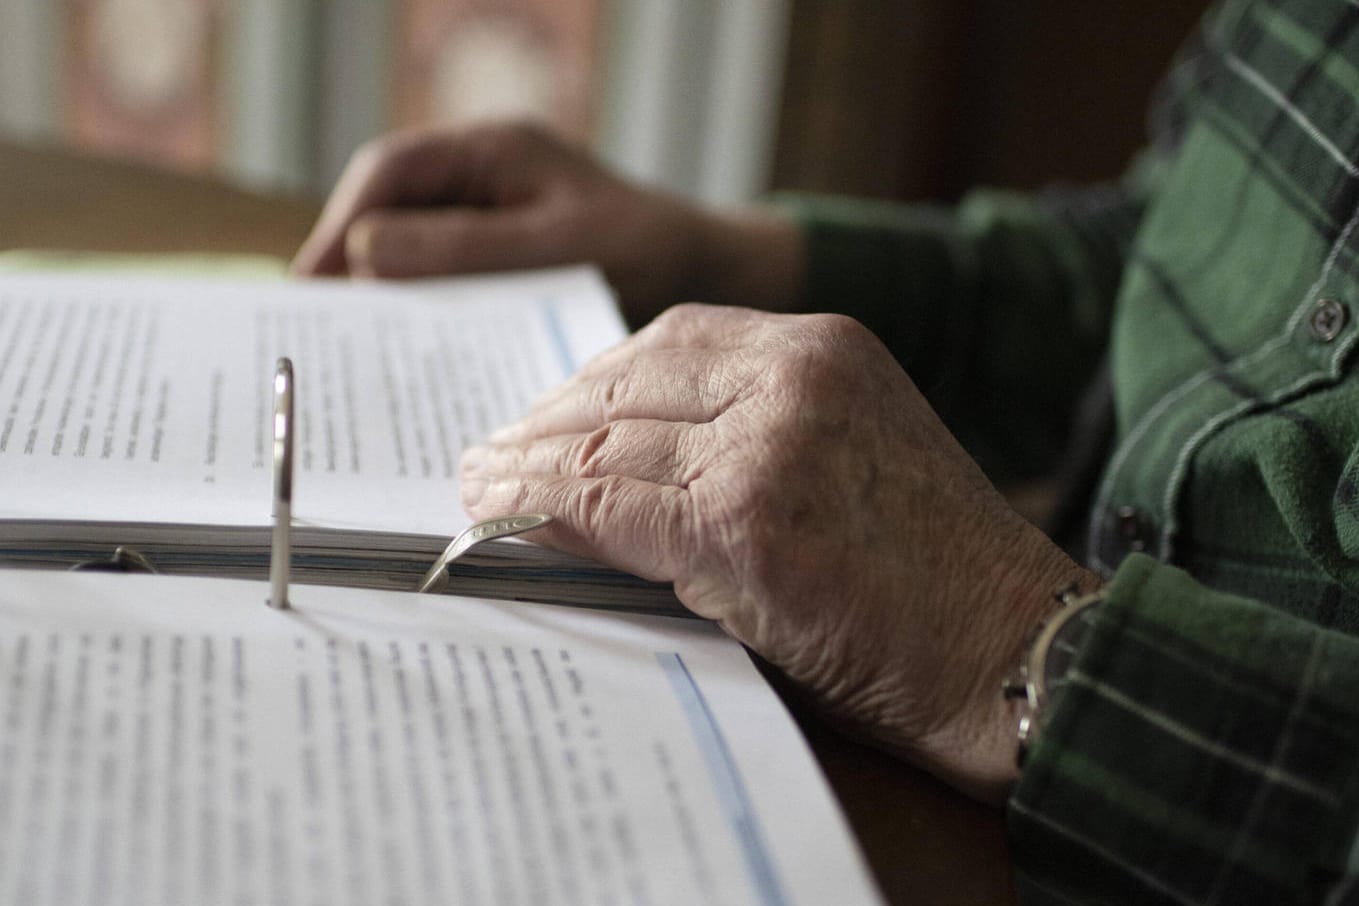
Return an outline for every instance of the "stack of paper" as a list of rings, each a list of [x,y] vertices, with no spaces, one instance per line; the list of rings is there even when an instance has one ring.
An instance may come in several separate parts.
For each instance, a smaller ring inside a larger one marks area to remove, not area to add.
[[[266,608],[264,583],[203,579],[12,571],[0,588],[0,903],[376,904],[858,904],[878,901],[840,816],[798,732],[739,646],[704,621],[355,589],[296,588],[292,612]]]
[[[296,373],[293,573],[298,581],[412,589],[449,539],[470,523],[459,502],[458,467],[461,450],[523,413],[536,397],[626,334],[609,289],[592,269],[579,268],[530,274],[397,285],[83,275],[7,275],[0,282],[0,560],[19,565],[66,564],[108,556],[117,545],[132,545],[163,572],[260,577],[267,571],[272,501],[271,384],[276,358],[290,356]],[[661,610],[677,608],[670,589],[531,545],[500,541],[476,551],[454,569],[450,591],[602,606],[622,605]]]

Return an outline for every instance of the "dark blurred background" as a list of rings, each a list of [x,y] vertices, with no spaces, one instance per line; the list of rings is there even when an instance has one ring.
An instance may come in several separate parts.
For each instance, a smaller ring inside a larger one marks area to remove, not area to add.
[[[1117,174],[1145,139],[1148,98],[1168,63],[1207,5],[1206,1],[1146,2],[1059,0],[909,0],[893,3],[853,0],[795,0],[773,177],[777,185],[887,197],[952,199],[971,185],[982,183],[1029,187],[1057,180],[1099,179]]]
[[[393,128],[430,123],[461,123],[492,114],[543,119],[631,174],[713,202],[741,202],[775,187],[947,201],[977,183],[1017,186],[1115,176],[1144,139],[1146,103],[1155,82],[1207,2],[1017,0],[0,0],[0,142],[65,147],[219,177],[250,187],[322,195],[361,140]]]

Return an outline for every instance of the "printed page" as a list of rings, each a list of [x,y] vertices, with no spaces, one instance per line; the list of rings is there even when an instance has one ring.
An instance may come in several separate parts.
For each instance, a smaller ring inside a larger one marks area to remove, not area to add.
[[[181,904],[807,904],[878,902],[877,894],[802,739],[741,648],[707,624],[678,619],[610,616],[550,607],[343,589],[296,587],[294,611],[267,609],[263,583],[137,576],[12,572],[0,592],[0,903]]]
[[[626,333],[607,286],[593,269],[575,269],[415,283],[297,282],[83,275],[0,277],[0,519],[63,519],[249,525],[270,523],[272,484],[272,379],[277,357],[291,357],[296,374],[294,517],[301,525],[451,535],[469,523],[459,503],[457,467],[461,449],[524,412],[534,399]]]

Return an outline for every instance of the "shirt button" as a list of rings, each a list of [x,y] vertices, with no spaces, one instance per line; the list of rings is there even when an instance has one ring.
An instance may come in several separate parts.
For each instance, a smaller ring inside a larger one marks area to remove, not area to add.
[[[1347,322],[1347,308],[1336,299],[1324,298],[1317,301],[1314,305],[1309,318],[1309,328],[1313,337],[1320,342],[1329,343],[1337,337]]]
[[[1135,552],[1141,552],[1147,549],[1151,533],[1151,527],[1138,508],[1124,505],[1117,510],[1115,516],[1116,531],[1128,551]]]

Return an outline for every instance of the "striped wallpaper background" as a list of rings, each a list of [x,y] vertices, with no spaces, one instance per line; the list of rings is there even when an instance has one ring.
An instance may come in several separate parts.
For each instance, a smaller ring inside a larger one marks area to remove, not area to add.
[[[534,116],[593,148],[627,173],[714,201],[742,200],[765,190],[771,163],[790,0],[366,0],[0,0],[0,140],[54,142],[198,172],[212,172],[259,188],[324,192],[360,142],[390,129],[428,123],[457,124],[492,115]]]

